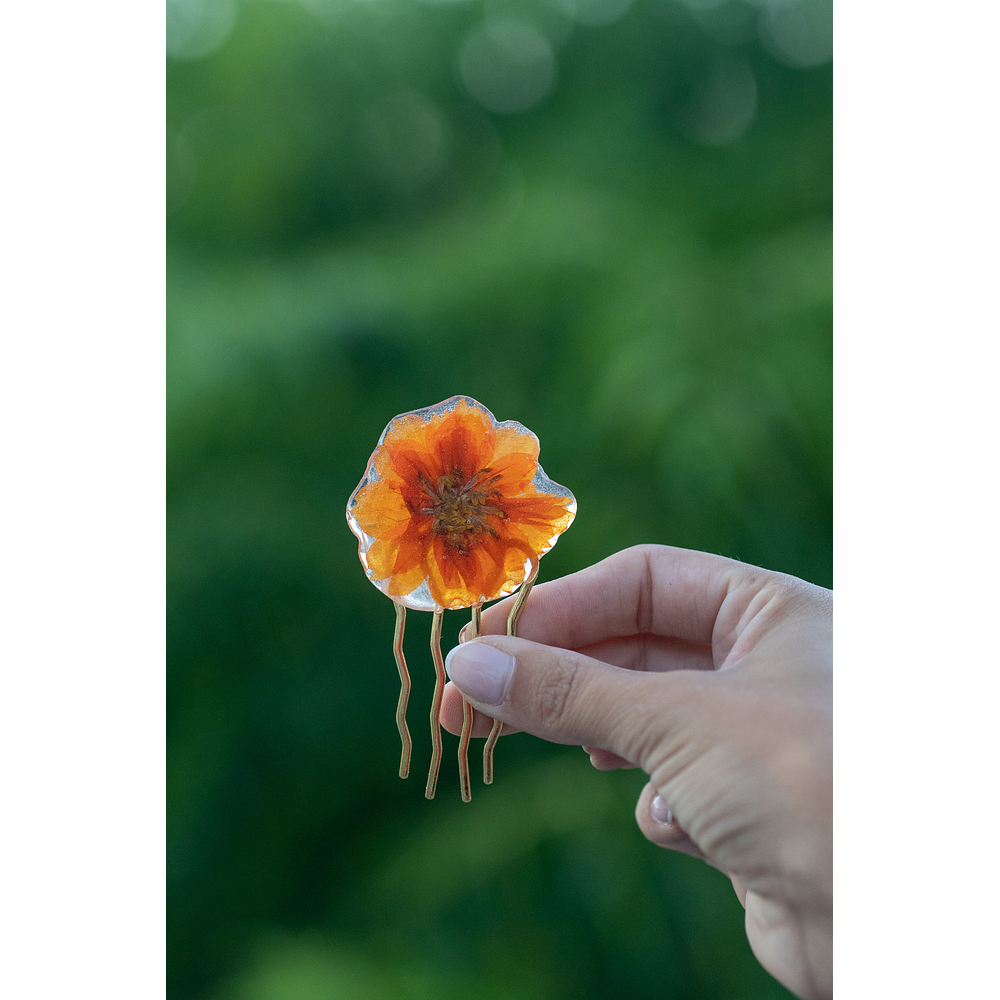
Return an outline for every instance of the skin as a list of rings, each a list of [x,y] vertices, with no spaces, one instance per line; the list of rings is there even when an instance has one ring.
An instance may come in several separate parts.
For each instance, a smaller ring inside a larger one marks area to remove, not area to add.
[[[493,717],[505,722],[504,733],[525,731],[552,742],[582,745],[597,768],[639,767],[650,777],[635,808],[639,829],[652,843],[699,857],[728,875],[746,912],[746,935],[757,959],[780,982],[805,1000],[832,997],[832,593],[797,579],[716,556],[669,547],[646,545],[625,550],[576,574],[535,587],[525,607],[515,639],[504,636],[509,599],[483,613],[483,636],[450,653],[450,682],[443,693],[442,724],[455,734],[462,728],[461,683],[476,711],[474,735],[486,737]],[[486,700],[477,696],[467,660],[482,643],[513,656],[513,666]],[[654,818],[670,809],[669,823]]]

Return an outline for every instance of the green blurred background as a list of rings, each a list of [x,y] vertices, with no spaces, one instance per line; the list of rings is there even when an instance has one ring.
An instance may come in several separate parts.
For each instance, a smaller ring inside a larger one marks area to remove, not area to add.
[[[172,1000],[332,1000],[336,998],[788,997],[750,955],[729,881],[700,862],[651,847],[633,824],[640,772],[594,772],[583,752],[518,735],[499,745],[496,783],[460,803],[453,738],[448,736],[437,800],[423,799],[431,677],[428,615],[411,614],[406,644],[413,675],[414,775],[399,781],[392,604],[365,580],[343,509],[390,417],[462,392],[537,432],[547,474],[575,491],[580,514],[540,569],[542,581],[576,570],[628,545],[645,540],[710,550],[831,585],[831,10],[820,0],[463,0],[168,0],[169,743],[169,993]],[[466,617],[445,614],[446,649]]]

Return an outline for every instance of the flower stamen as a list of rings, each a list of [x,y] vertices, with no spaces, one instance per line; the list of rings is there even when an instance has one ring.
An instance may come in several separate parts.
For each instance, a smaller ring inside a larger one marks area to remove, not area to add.
[[[484,480],[492,470],[487,466],[465,480],[460,469],[456,468],[439,478],[435,488],[421,471],[418,476],[423,494],[430,502],[430,506],[421,507],[420,512],[434,518],[432,534],[445,536],[449,544],[466,556],[483,534],[498,540],[499,534],[495,527],[485,519],[490,517],[505,521],[509,515],[492,501],[502,500],[500,490],[488,489],[503,478],[498,474]]]

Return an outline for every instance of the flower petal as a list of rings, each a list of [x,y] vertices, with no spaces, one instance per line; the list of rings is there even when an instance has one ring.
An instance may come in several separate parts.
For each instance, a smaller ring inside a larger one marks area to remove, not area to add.
[[[569,527],[574,517],[574,512],[569,509],[570,499],[541,493],[533,496],[517,497],[503,500],[500,504],[507,514],[511,526],[517,525],[534,552],[539,556],[552,547],[550,542]]]
[[[399,489],[391,484],[381,481],[374,481],[358,490],[350,513],[365,533],[376,538],[391,539],[400,537],[408,528],[412,516],[404,501]]]

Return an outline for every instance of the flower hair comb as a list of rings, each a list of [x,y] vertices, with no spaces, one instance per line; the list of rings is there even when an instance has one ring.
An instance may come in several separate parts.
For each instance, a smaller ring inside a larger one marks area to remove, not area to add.
[[[538,463],[539,439],[517,421],[498,422],[489,410],[468,396],[454,396],[438,404],[399,415],[387,425],[347,506],[347,521],[359,541],[359,557],[370,581],[395,602],[396,620],[393,648],[401,683],[396,720],[402,744],[399,777],[408,777],[412,744],[405,718],[411,684],[402,648],[406,609],[433,612],[431,649],[436,678],[430,715],[432,756],[425,794],[431,800],[435,794],[441,757],[440,710],[445,673],[440,641],[444,609],[472,609],[472,637],[480,636],[482,604],[521,590],[507,619],[507,635],[514,635],[520,613],[538,573],[538,559],[550,549],[575,518],[576,502],[571,492],[548,479]],[[474,715],[472,707],[463,697],[463,725],[459,745],[460,784],[463,802],[472,800],[467,755]],[[483,781],[489,785],[493,779],[493,751],[503,725],[495,719],[483,755]]]

